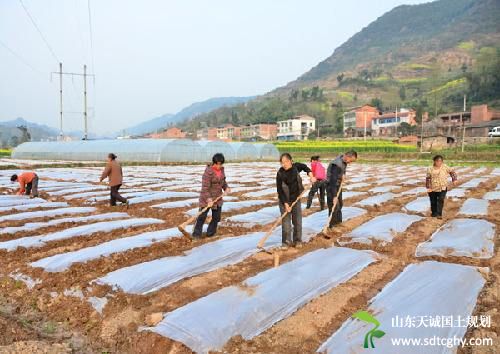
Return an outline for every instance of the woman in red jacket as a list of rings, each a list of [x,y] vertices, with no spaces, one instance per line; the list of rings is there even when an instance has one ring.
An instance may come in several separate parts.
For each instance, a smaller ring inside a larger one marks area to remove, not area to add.
[[[223,165],[225,161],[224,155],[221,153],[216,153],[212,159],[212,163],[207,166],[202,178],[202,185],[199,202],[200,211],[208,206],[210,207],[198,217],[192,234],[193,238],[200,238],[202,234],[202,229],[210,209],[212,212],[212,217],[207,230],[207,236],[210,237],[216,234],[218,223],[221,218],[221,213],[223,202],[222,197],[215,202],[214,201],[224,193],[222,192],[230,193],[230,189],[227,184]]]

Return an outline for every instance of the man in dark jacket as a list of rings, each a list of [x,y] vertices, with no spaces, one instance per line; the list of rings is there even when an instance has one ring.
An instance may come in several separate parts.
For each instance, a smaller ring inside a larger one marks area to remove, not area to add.
[[[347,165],[357,160],[357,153],[351,150],[335,158],[329,165],[327,171],[327,178],[328,182],[327,191],[327,202],[330,216],[332,212],[334,213],[330,221],[329,228],[342,222],[342,210],[343,204],[342,195],[342,191],[339,192],[340,185],[344,178],[346,171]],[[337,202],[334,210],[332,210],[336,200]],[[338,191],[339,193],[337,198]]]
[[[292,207],[293,204],[304,190],[301,177],[299,172],[306,172],[313,184],[316,180],[312,173],[311,169],[307,165],[300,163],[294,163],[290,154],[285,153],[281,155],[280,160],[282,166],[277,173],[276,182],[279,201],[279,205],[281,214],[288,212],[282,221],[282,242],[284,246],[296,246],[301,247],[302,237],[302,221],[301,204],[300,200]],[[292,235],[292,223],[293,225],[293,238]]]

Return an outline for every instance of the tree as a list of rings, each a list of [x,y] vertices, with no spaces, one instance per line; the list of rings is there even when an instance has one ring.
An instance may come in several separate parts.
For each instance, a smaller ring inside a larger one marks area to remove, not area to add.
[[[311,99],[313,100],[317,100],[319,96],[319,88],[318,86],[314,86],[311,91]]]
[[[293,89],[291,92],[289,99],[290,102],[297,102],[298,98],[299,91],[297,89]]]
[[[401,86],[399,90],[399,95],[402,101],[405,101],[406,99],[406,91],[405,86]]]
[[[413,126],[405,122],[402,122],[400,125],[399,130],[402,136],[406,136],[415,134],[417,127],[415,126]]]
[[[303,101],[307,101],[309,97],[309,91],[306,89],[302,89],[301,94],[302,99]]]
[[[370,105],[371,105],[375,107],[381,111],[383,110],[383,103],[381,99],[379,98],[374,98],[370,101]]]
[[[344,78],[344,73],[340,73],[342,74],[337,75],[337,80],[339,84],[339,86],[342,82]]]
[[[465,73],[467,70],[467,66],[465,62],[464,62],[461,67],[462,72]]]

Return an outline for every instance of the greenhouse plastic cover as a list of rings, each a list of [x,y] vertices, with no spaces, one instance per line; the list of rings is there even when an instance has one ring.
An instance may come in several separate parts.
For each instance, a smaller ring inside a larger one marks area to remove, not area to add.
[[[346,244],[357,243],[371,244],[375,240],[380,241],[382,245],[391,242],[396,233],[404,232],[410,225],[422,219],[422,217],[415,215],[411,215],[403,213],[390,213],[384,215],[378,216],[354,229],[353,231],[345,236],[352,238],[348,241],[339,241],[339,244],[344,245]]]
[[[459,211],[459,214],[466,215],[487,215],[488,205],[489,204],[488,200],[483,199],[469,198],[464,203]]]
[[[416,256],[419,257],[436,255],[445,257],[450,256],[477,258],[485,259],[493,257],[494,247],[495,225],[485,220],[477,219],[468,219],[464,218],[451,220],[432,235],[431,239],[418,245],[416,251]]]
[[[403,208],[403,210],[412,212],[421,213],[425,213],[429,211],[430,209],[430,204],[429,197],[420,197],[406,204]]]
[[[0,249],[4,249],[11,252],[19,247],[39,247],[44,246],[47,242],[83,236],[87,236],[99,232],[109,232],[113,230],[162,223],[162,220],[150,218],[131,218],[129,219],[99,222],[91,224],[78,226],[55,232],[44,235],[41,235],[29,237],[24,237],[3,242],[0,242]],[[122,212],[127,217],[129,216]]]
[[[374,315],[380,323],[379,329],[386,333],[382,338],[373,338],[375,348],[364,349],[364,336],[375,326],[356,319],[347,319],[341,327],[319,348],[317,352],[332,354],[340,353],[361,354],[369,352],[376,354],[432,354],[455,353],[457,348],[448,348],[444,346],[405,346],[403,351],[401,346],[394,346],[391,340],[395,338],[418,338],[422,341],[426,338],[438,337],[443,338],[462,338],[467,330],[466,326],[455,325],[458,318],[467,319],[472,314],[480,291],[485,284],[485,280],[477,268],[469,266],[428,261],[407,266],[399,276],[383,288],[381,292],[371,300],[367,312]],[[429,326],[429,319],[439,319],[443,316],[452,319],[452,325],[441,325]],[[406,318],[413,319],[415,326],[398,326],[399,320],[404,322]],[[421,318],[427,319],[422,326],[416,327]]]
[[[128,214],[116,212],[117,213],[106,213],[93,215],[83,216],[76,217],[76,216],[67,217],[67,218],[54,219],[44,222],[33,222],[27,223],[21,226],[8,227],[0,228],[0,234],[13,234],[19,232],[29,231],[52,226],[58,225],[64,223],[80,223],[94,221],[110,220],[115,219],[124,218],[128,217]]]
[[[257,244],[266,232],[255,232],[241,236],[225,238],[196,247],[186,252],[182,256],[167,257],[116,270],[97,280],[97,283],[115,286],[129,293],[144,294],[158,290],[182,279],[217,269],[228,265],[235,264],[258,252]],[[329,211],[325,210],[303,218],[303,241],[307,242],[320,232],[327,221]],[[277,228],[265,243],[264,248],[269,249],[281,246],[281,228]],[[346,213],[345,219],[357,216],[367,211],[357,208],[353,208],[350,212]]]
[[[210,143],[193,141],[188,139],[117,139],[113,140],[87,140],[63,142],[30,142],[24,143],[15,148],[12,153],[12,158],[17,159],[87,161],[105,161],[109,152],[114,152],[121,161],[150,162],[206,162],[209,157],[210,152],[215,151],[227,154],[226,162],[234,158],[238,160],[275,160],[280,154],[273,144],[228,143],[220,141]]]
[[[137,235],[113,240],[94,246],[85,248],[75,251],[55,255],[41,259],[35,262],[31,263],[31,267],[40,267],[49,272],[60,272],[66,270],[73,264],[79,262],[85,262],[103,256],[107,256],[111,254],[126,251],[135,248],[146,247],[156,242],[160,242],[168,239],[182,236],[181,232],[176,227],[163,230],[142,233]],[[188,227],[185,229],[189,230],[192,228]]]
[[[289,316],[313,299],[351,278],[377,259],[377,255],[369,251],[359,251],[346,248],[333,247],[314,251],[279,267],[270,269],[248,279],[238,286],[227,287],[166,314],[163,320],[156,327],[142,328],[183,343],[197,353],[207,353],[212,350],[220,350],[230,338],[239,335],[248,340],[258,335],[277,322]]]

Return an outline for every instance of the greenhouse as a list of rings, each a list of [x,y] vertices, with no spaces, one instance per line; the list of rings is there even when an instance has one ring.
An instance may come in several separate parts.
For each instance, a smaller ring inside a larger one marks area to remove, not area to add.
[[[231,161],[235,160],[235,153],[232,147],[228,143],[221,141],[200,140],[196,141],[202,148],[202,152],[203,160],[201,161],[207,162],[211,162],[212,158],[215,153],[222,153],[224,156],[226,161]]]
[[[254,144],[254,145],[258,152],[259,159],[264,160],[278,160],[280,155],[277,149],[273,144],[265,143],[260,143],[258,144]]]
[[[104,161],[110,152],[115,153],[121,161],[134,162],[208,162],[215,153],[220,152],[224,154],[227,161],[242,161],[275,160],[279,154],[277,149],[271,144],[255,144],[239,142],[233,143],[228,143],[220,141],[194,141],[186,139],[119,139],[115,140],[97,140],[58,142],[28,142],[20,145],[12,151],[12,158],[17,159],[52,160],[77,161]]]
[[[260,159],[258,151],[254,144],[242,142],[231,142],[227,144],[229,144],[235,152],[235,159],[239,161],[251,161]]]

